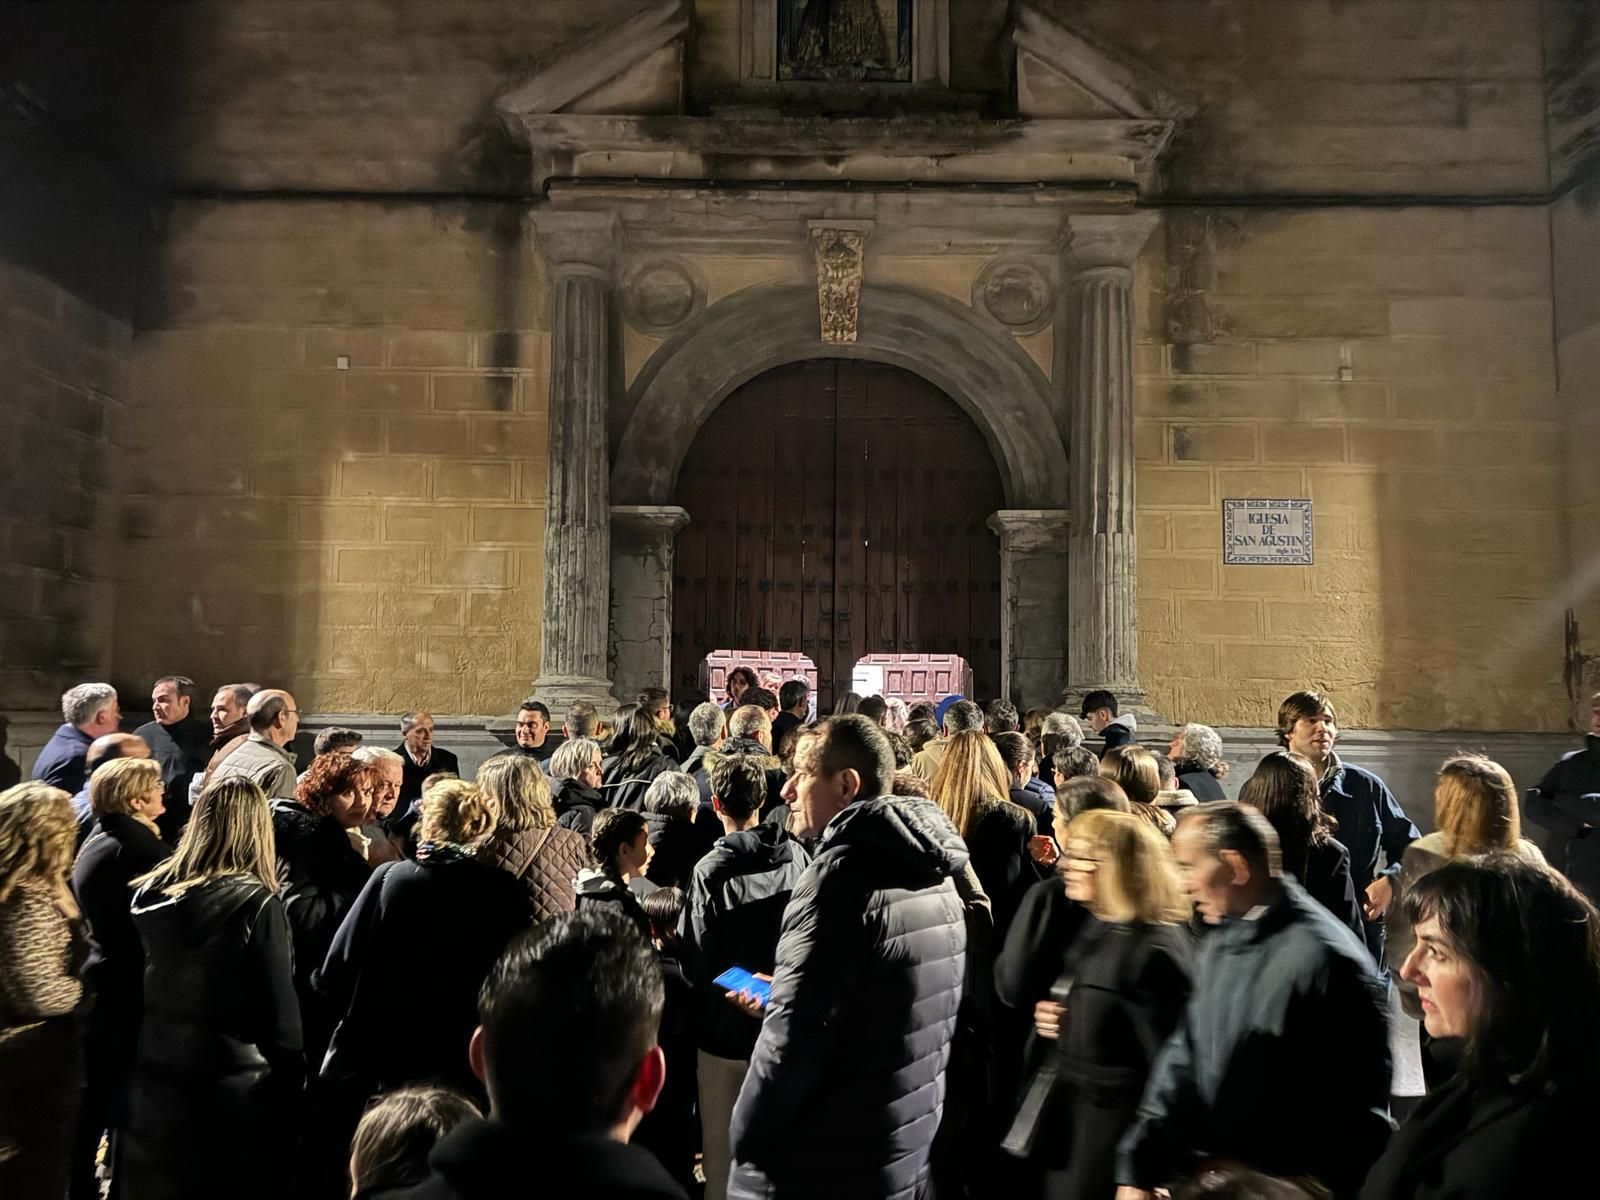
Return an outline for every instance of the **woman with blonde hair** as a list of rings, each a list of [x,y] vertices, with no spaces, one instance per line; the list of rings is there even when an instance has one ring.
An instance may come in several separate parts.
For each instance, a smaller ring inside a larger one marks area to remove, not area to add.
[[[476,998],[484,978],[509,941],[532,925],[529,898],[517,879],[475,856],[474,847],[495,826],[495,806],[483,789],[459,779],[436,783],[421,798],[418,859],[381,865],[373,874],[338,930],[327,956],[311,981],[341,1018],[335,1029],[321,1075],[346,1119],[344,1145],[367,1101],[379,1092],[422,1081],[441,1081],[483,1099],[482,1086],[470,1069],[466,1049],[477,1020]],[[539,770],[536,760],[519,756],[514,761]]]
[[[1155,1056],[1175,1026],[1191,992],[1192,943],[1183,923],[1188,911],[1178,870],[1165,838],[1144,818],[1107,809],[1090,809],[1072,819],[1063,851],[1066,896],[1087,913],[1067,952],[1049,997],[1035,1004],[1034,1020],[1037,1037],[1056,1044],[1057,1055],[1032,1082],[1045,1106],[1030,1131],[1036,1162],[1045,1168],[1045,1196],[1050,1200],[1111,1196],[1117,1190],[1114,1166],[1117,1143],[1132,1120]]]
[[[941,808],[968,846],[973,867],[994,907],[996,938],[1000,940],[1026,889],[1039,877],[1031,868],[1029,841],[1036,833],[1034,815],[1009,799],[1010,781],[1001,757],[988,735],[976,729],[954,734],[930,784],[930,798]]]
[[[517,879],[528,895],[535,922],[575,909],[574,879],[591,861],[588,841],[582,833],[559,825],[544,772],[535,760],[522,756],[503,755],[488,760],[478,769],[477,785],[497,816],[494,830],[473,849],[476,857]],[[564,746],[555,753],[559,757],[568,747]]]
[[[1520,809],[1516,788],[1508,772],[1501,765],[1479,754],[1460,754],[1447,759],[1438,770],[1433,798],[1434,831],[1407,846],[1396,882],[1395,896],[1403,899],[1419,880],[1451,861],[1477,855],[1505,852],[1536,866],[1545,866],[1545,859],[1538,847],[1521,836]],[[1398,973],[1416,941],[1407,906],[1400,903],[1390,913],[1384,959],[1394,973],[1402,1006],[1409,1016],[1419,1019],[1423,1016],[1414,986]]]
[[[1170,838],[1175,831],[1177,822],[1173,814],[1156,804],[1162,789],[1160,769],[1154,754],[1144,746],[1128,743],[1107,750],[1101,759],[1099,773],[1119,785],[1130,801],[1134,814],[1146,820],[1164,836]]]
[[[113,1172],[126,1119],[127,1093],[134,1064],[143,998],[144,952],[131,915],[132,880],[151,871],[172,855],[173,848],[160,838],[157,820],[164,812],[164,790],[160,765],[152,759],[122,758],[100,764],[87,785],[95,823],[72,868],[72,888],[90,927],[90,949],[85,978],[95,997],[84,1027],[85,1093],[73,1156],[74,1196],[95,1195],[95,1160],[102,1134],[109,1130]]]
[[[299,1004],[293,986],[291,936],[277,881],[274,840],[266,796],[253,780],[237,775],[214,781],[200,794],[173,856],[133,882],[132,917],[145,951],[144,1003],[118,1187],[122,1195],[146,1200],[215,1196],[219,1179],[227,1179],[229,1196],[269,1198],[291,1194],[297,1137],[297,1111],[304,1075]]]
[[[0,792],[0,1196],[65,1196],[73,1134],[80,1101],[81,1053],[73,1014],[84,994],[78,975],[88,945],[78,906],[66,884],[78,829],[68,792],[30,781]]]

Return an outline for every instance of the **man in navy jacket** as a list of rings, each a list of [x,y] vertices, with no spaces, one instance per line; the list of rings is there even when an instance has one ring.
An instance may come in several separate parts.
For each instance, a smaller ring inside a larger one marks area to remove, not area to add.
[[[1284,700],[1277,715],[1279,744],[1307,758],[1319,777],[1322,807],[1339,823],[1335,835],[1349,850],[1351,876],[1362,905],[1367,945],[1377,963],[1382,965],[1385,936],[1384,915],[1397,898],[1392,880],[1398,874],[1404,849],[1421,836],[1382,779],[1372,772],[1341,760],[1332,750],[1338,733],[1336,713],[1329,699],[1316,691],[1296,692]],[[1379,868],[1379,850],[1383,852],[1384,866]]]

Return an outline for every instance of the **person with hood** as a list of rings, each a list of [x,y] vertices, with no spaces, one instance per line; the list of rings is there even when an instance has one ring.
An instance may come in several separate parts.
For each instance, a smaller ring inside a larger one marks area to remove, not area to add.
[[[784,798],[787,773],[773,751],[771,736],[771,721],[766,711],[758,706],[746,705],[735,710],[728,719],[728,736],[716,750],[708,753],[705,763],[708,770],[713,769],[718,758],[732,753],[756,757],[766,774],[768,785],[767,797],[762,809],[762,820],[782,825],[787,820],[788,812]]]
[[[528,756],[498,755],[486,761],[478,768],[477,783],[496,818],[492,833],[477,842],[473,856],[510,874],[525,889],[535,922],[575,908],[574,879],[591,861],[586,834],[559,822],[544,775],[536,760]],[[591,760],[598,760],[598,747],[584,738],[566,742],[553,757],[581,757],[586,746]]]
[[[652,856],[645,876],[661,888],[687,888],[694,866],[710,848],[694,824],[699,805],[698,790],[689,776],[675,769],[658,776],[651,784],[645,796],[645,808]]]
[[[602,790],[608,806],[643,811],[644,794],[653,780],[665,771],[678,769],[676,762],[661,751],[660,730],[649,710],[637,705],[624,705],[618,711],[615,731],[607,748],[608,756],[603,762]]]
[[[795,837],[817,839],[818,852],[796,883],[780,930],[769,1002],[732,1119],[730,1197],[805,1196],[912,1200],[928,1185],[930,1152],[943,1110],[944,1077],[963,989],[967,938],[966,910],[954,878],[967,864],[968,850],[943,813],[931,801],[890,796],[894,759],[881,729],[859,716],[827,718],[802,735],[795,757],[796,771],[785,787]]]
[[[1119,703],[1114,693],[1103,688],[1088,692],[1083,698],[1079,718],[1086,723],[1092,732],[1102,737],[1103,741],[1102,755],[1118,747],[1131,743],[1137,731],[1137,721],[1132,713],[1119,715]]]
[[[662,975],[654,949],[629,921],[599,906],[552,918],[512,944],[489,975],[479,999],[479,1025],[469,1045],[469,1062],[491,1098],[489,1117],[456,1125],[429,1153],[430,1178],[414,1187],[363,1192],[371,1200],[497,1200],[511,1194],[615,1200],[686,1200],[684,1192],[652,1154],[631,1142],[643,1117],[653,1110],[665,1082],[664,1054],[658,1042],[664,1003]]]
[[[304,1072],[300,1010],[293,983],[291,935],[273,859],[273,829],[266,798],[254,781],[235,776],[212,784],[201,794],[172,858],[133,882],[132,918],[144,949],[143,1010],[119,1183],[120,1195],[141,1200],[174,1200],[226,1195],[250,1200],[278,1200],[292,1194]]]
[[[644,877],[652,854],[645,815],[637,810],[611,808],[603,810],[595,819],[591,837],[591,851],[595,866],[586,866],[579,871],[574,882],[577,909],[601,906],[617,910],[635,924],[647,942],[651,940],[651,925],[633,885],[637,882],[649,883]]]
[[[760,822],[760,811],[767,794],[766,771],[759,756],[733,754],[720,756],[712,775],[712,802],[724,834],[692,871],[682,929],[682,956],[698,997],[698,1076],[707,1200],[724,1200],[731,1166],[729,1131],[734,1103],[745,1076],[761,1023],[731,1003],[714,979],[733,966],[770,976],[774,969],[780,927],[787,902],[808,861],[803,848],[776,825]]]
[[[1282,872],[1277,835],[1265,817],[1245,804],[1217,801],[1186,810],[1171,843],[1186,891],[1210,929],[1201,942],[1190,999],[1176,1027],[1156,1057],[1134,1121],[1117,1149],[1118,1200],[1146,1200],[1185,1176],[1203,1159],[1234,1161],[1271,1175],[1313,1178],[1339,1198],[1352,1196],[1389,1137],[1390,1054],[1385,989],[1361,940]]]
[[[607,804],[601,791],[602,775],[602,752],[598,743],[586,737],[577,737],[566,740],[551,757],[549,765],[551,781],[555,784],[551,800],[557,823],[563,828],[576,832],[587,842],[595,816]]]
[[[1200,803],[1226,799],[1221,780],[1228,774],[1229,765],[1223,755],[1223,743],[1215,730],[1206,725],[1191,723],[1179,727],[1169,745],[1168,755],[1173,762],[1180,788],[1189,790]]]
[[[1600,763],[1600,692],[1591,697],[1590,728],[1583,748],[1564,755],[1545,775],[1538,785],[1527,792],[1527,815],[1557,838],[1551,855],[1570,880],[1591,899],[1600,904],[1600,831]]]

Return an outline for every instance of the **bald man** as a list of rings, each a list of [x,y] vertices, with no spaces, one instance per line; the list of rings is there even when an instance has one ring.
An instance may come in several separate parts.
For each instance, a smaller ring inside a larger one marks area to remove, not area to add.
[[[85,780],[83,786],[71,799],[78,826],[77,841],[80,847],[93,826],[94,816],[89,799],[89,790],[94,772],[101,764],[120,758],[152,758],[150,747],[144,739],[133,733],[113,732],[97,738],[90,744],[85,757]]]
[[[298,731],[298,710],[293,696],[282,689],[265,689],[252,696],[246,708],[246,715],[251,731],[245,740],[216,767],[212,781],[235,776],[249,778],[260,786],[269,799],[293,800],[296,786],[296,766],[294,757],[286,748]]]

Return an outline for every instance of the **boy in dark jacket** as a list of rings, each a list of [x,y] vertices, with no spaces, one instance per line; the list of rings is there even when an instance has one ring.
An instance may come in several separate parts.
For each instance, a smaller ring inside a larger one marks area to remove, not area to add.
[[[1600,904],[1600,821],[1600,692],[1591,699],[1591,724],[1584,748],[1563,756],[1527,794],[1527,816],[1559,839],[1551,848],[1553,862],[1563,870],[1569,880],[1593,900]]]
[[[485,1200],[511,1195],[523,1179],[529,1195],[609,1197],[618,1200],[685,1200],[683,1191],[649,1152],[628,1144],[641,1119],[653,1109],[664,1082],[663,1054],[656,1042],[663,1008],[663,985],[654,950],[625,917],[598,907],[545,921],[508,949],[486,981],[479,1005],[480,1023],[468,1049],[472,1069],[486,1084],[491,1116],[457,1126],[429,1155],[430,1179],[416,1187],[376,1194],[374,1200]]]
[[[682,925],[682,952],[700,1004],[698,1071],[707,1200],[723,1200],[730,1166],[728,1135],[732,1112],[761,1023],[731,1003],[713,979],[732,966],[770,975],[774,968],[779,931],[789,896],[808,862],[803,849],[780,828],[759,819],[768,788],[762,755],[730,754],[719,758],[711,772],[713,806],[725,833],[694,869]]]

